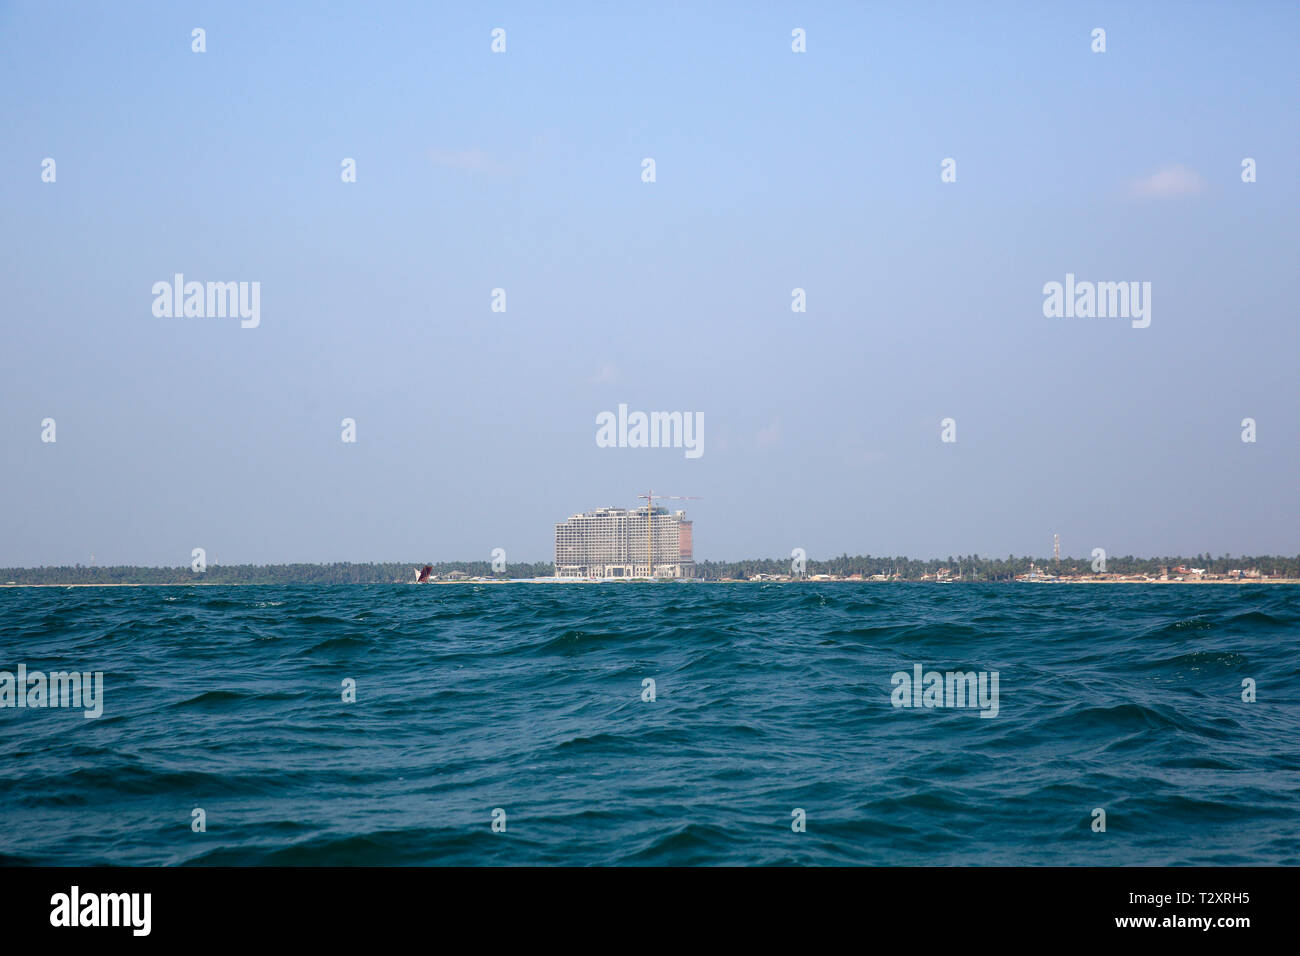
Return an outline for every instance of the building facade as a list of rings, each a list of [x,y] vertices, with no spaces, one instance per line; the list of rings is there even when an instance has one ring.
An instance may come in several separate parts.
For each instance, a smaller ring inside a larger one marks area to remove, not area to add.
[[[689,578],[694,576],[692,523],[686,519],[684,511],[669,512],[661,505],[651,510],[643,507],[632,510],[609,507],[576,514],[555,526],[555,575],[561,578],[606,580],[611,579],[656,577]]]

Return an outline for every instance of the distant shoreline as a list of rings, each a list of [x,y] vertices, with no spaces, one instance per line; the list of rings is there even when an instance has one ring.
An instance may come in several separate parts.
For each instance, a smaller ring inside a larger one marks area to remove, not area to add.
[[[882,581],[804,578],[784,581],[755,581],[739,579],[698,580],[663,580],[653,581],[625,579],[586,580],[580,579],[492,579],[453,581],[429,581],[417,586],[503,585],[508,584],[562,585],[585,584],[679,584],[683,585],[748,584],[787,584],[800,585],[823,584],[876,585],[884,584],[955,585],[978,585],[1001,584],[1032,585],[1228,585],[1240,586],[1300,584],[1298,578],[1224,580],[1182,580],[1154,581],[1080,578],[1051,581],[990,581],[974,580],[956,581],[912,580]],[[358,587],[416,585],[414,581],[316,584],[308,582],[194,582],[40,583],[0,583],[0,589],[45,588],[61,589],[80,588],[251,587],[278,587],[291,586],[330,587],[349,586]]]
[[[791,559],[698,560],[686,567],[674,568],[682,577],[663,575],[656,583],[1002,583],[1103,584],[1126,583],[1300,583],[1300,555],[1133,557],[1100,555],[1093,561],[1078,558],[1044,559],[1029,556],[992,558],[975,555],[923,560],[904,557],[842,556],[823,559],[807,558],[801,549],[794,549]],[[349,562],[255,565],[194,562],[194,566],[92,565],[59,565],[32,567],[0,567],[0,587],[21,586],[72,587],[88,586],[117,587],[285,585],[308,586],[414,584],[421,574],[429,584],[576,583],[639,584],[645,576],[594,578],[570,576],[576,572],[598,571],[602,568],[561,566],[559,576],[554,562]]]

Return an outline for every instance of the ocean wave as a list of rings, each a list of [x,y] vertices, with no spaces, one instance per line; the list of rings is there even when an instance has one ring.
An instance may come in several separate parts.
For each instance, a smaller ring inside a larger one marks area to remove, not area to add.
[[[1005,863],[1122,865],[1215,862],[1292,865],[1300,860],[1300,713],[1289,690],[1300,678],[1292,637],[1300,616],[1300,588],[935,586],[806,584],[745,585],[244,587],[5,590],[0,596],[0,667],[104,672],[103,716],[88,720],[76,708],[0,709],[1,864],[364,865],[476,864],[785,865]],[[893,674],[998,671],[997,717],[981,717],[978,708],[895,706]],[[1089,815],[1099,806],[1108,812],[1107,840],[1093,839]],[[194,808],[207,811],[207,833],[189,829]],[[491,831],[493,809],[509,814],[505,833]],[[806,811],[807,832],[790,830],[794,810]]]

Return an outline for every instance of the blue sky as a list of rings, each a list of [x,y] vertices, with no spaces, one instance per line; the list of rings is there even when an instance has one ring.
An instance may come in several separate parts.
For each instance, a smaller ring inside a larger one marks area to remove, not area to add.
[[[1057,531],[1065,554],[1297,553],[1300,411],[1296,387],[1300,9],[1294,3],[952,4],[573,5],[287,4],[0,4],[0,438],[3,448],[0,566],[97,562],[185,565],[194,546],[225,562],[484,559],[498,546],[513,560],[549,560],[554,522],[591,506],[633,504],[644,489],[690,496],[698,557],[870,554],[1048,553]],[[153,316],[151,286],[179,271],[191,280],[261,282],[261,323]],[[1069,273],[1096,281],[1151,281],[1151,327],[1113,318],[1044,318],[1042,286]],[[705,454],[692,461],[679,449],[597,448],[595,416],[618,408],[702,412]],[[342,418],[357,420],[357,443],[340,441]],[[957,420],[957,442],[940,442],[942,418]],[[1242,158],[1257,160],[1258,182],[1241,182]],[[191,53],[191,28],[206,29],[206,53]],[[807,313],[790,311],[792,288],[806,289]],[[506,53],[490,52],[492,28],[506,29]],[[1242,418],[1257,420],[1258,441],[1241,442]],[[793,28],[807,30],[807,53],[790,51]],[[957,160],[957,182],[939,182],[944,158]],[[57,420],[57,443],[41,442],[43,418]],[[506,289],[507,312],[490,311],[492,289]],[[356,159],[357,182],[340,181],[343,158]],[[57,182],[41,182],[43,158],[56,159]],[[1091,52],[1093,28],[1106,29],[1106,53]],[[642,158],[655,158],[656,182],[641,182]]]

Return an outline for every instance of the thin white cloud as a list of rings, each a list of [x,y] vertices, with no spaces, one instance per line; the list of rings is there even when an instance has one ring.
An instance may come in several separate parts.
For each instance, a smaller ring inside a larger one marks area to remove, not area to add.
[[[428,154],[431,162],[438,167],[464,170],[473,172],[500,173],[508,171],[508,165],[501,162],[485,151],[477,149],[452,150],[435,147],[430,149]]]
[[[614,383],[617,379],[617,370],[613,365],[607,363],[600,368],[597,372],[589,381],[593,384],[605,384]]]
[[[1130,195],[1143,198],[1175,198],[1199,194],[1206,188],[1206,182],[1196,171],[1182,165],[1172,165],[1161,168],[1151,175],[1131,183]]]
[[[782,432],[781,419],[777,418],[768,426],[759,430],[756,435],[756,442],[759,448],[763,448],[772,447],[780,443]]]

